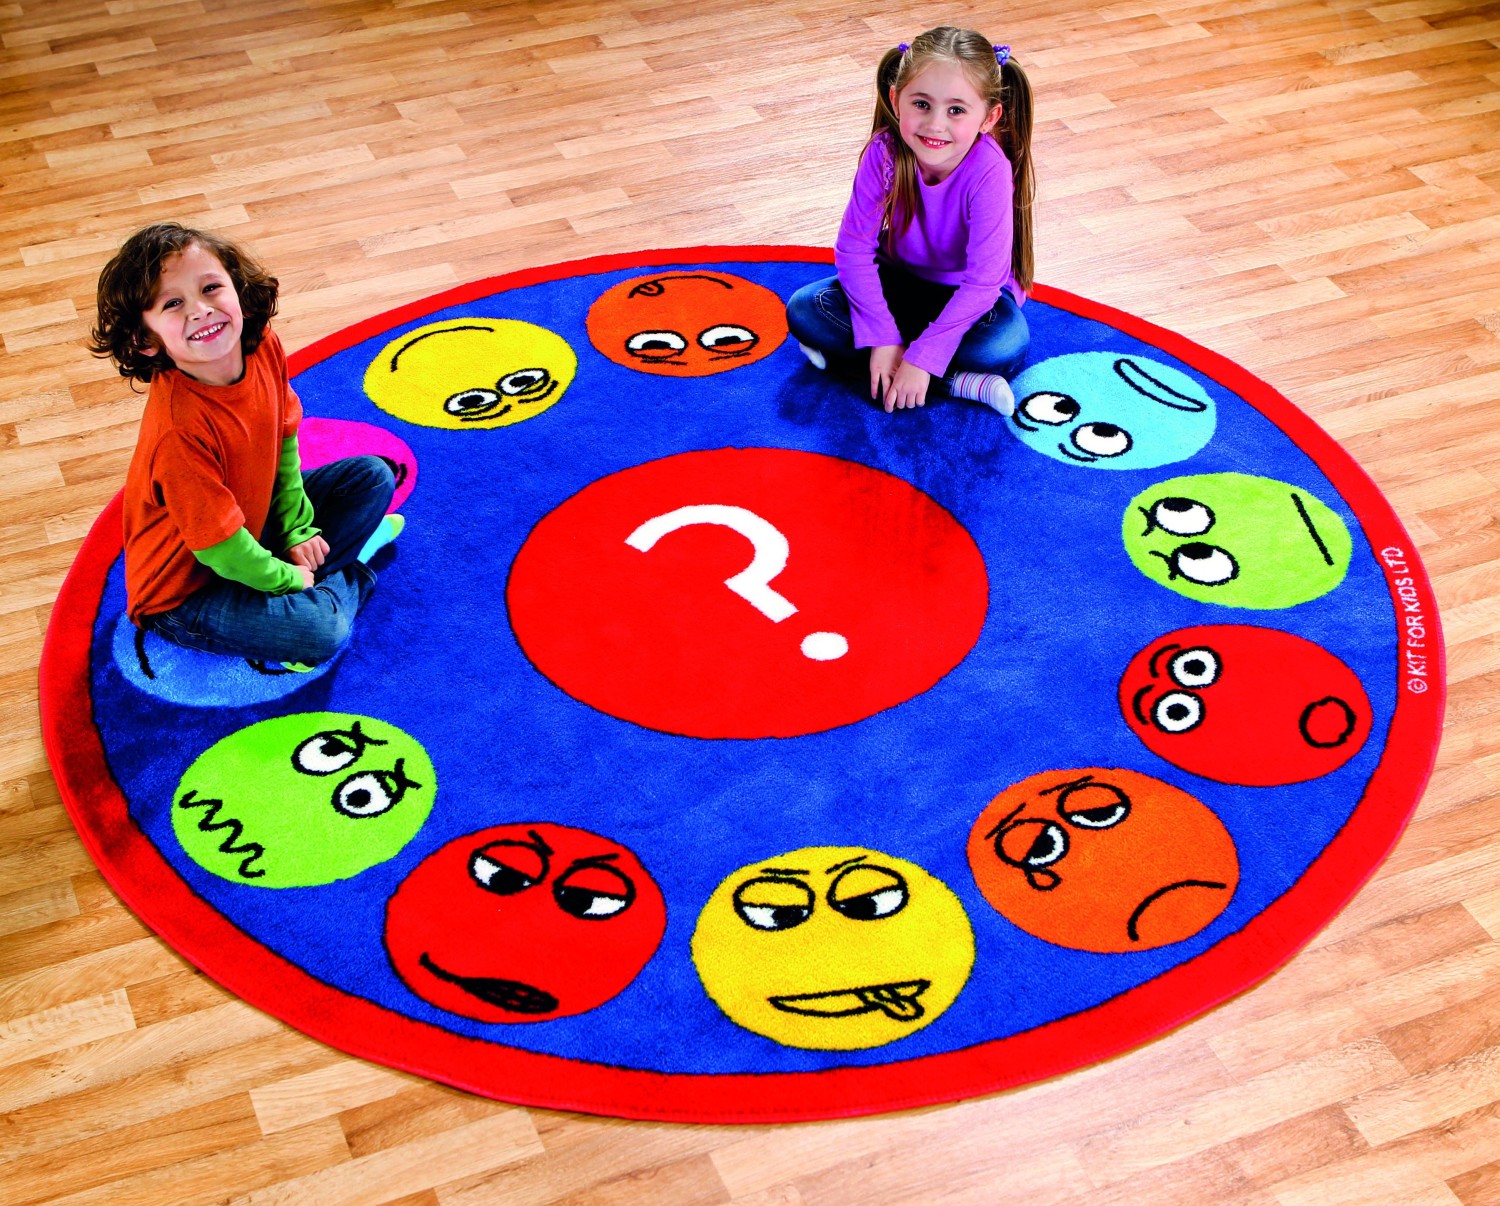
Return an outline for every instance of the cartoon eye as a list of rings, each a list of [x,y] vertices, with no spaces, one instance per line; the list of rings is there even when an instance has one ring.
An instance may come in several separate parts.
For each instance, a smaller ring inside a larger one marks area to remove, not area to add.
[[[444,412],[459,416],[478,415],[490,411],[502,401],[500,394],[493,390],[482,388],[466,389],[451,396],[444,403]]]
[[[1196,727],[1202,722],[1204,711],[1202,702],[1196,695],[1182,691],[1164,694],[1154,706],[1152,712],[1154,722],[1163,732],[1175,734],[1187,732]]]
[[[749,881],[735,891],[733,901],[736,912],[750,926],[759,930],[774,931],[789,929],[801,924],[811,916],[815,900],[812,890],[799,880],[776,878],[760,878]]]
[[[347,816],[358,818],[377,816],[384,813],[399,803],[409,789],[418,788],[422,785],[410,780],[403,774],[404,760],[398,759],[393,771],[373,770],[358,773],[342,781],[333,793],[332,802],[335,809]]]
[[[1213,527],[1215,515],[1209,507],[1192,499],[1180,497],[1169,497],[1159,500],[1146,512],[1148,521],[1147,534],[1154,528],[1160,528],[1173,535],[1182,536],[1201,535]]]
[[[687,348],[687,341],[678,333],[671,331],[648,331],[635,334],[626,341],[626,349],[630,354],[646,359],[667,359],[678,355]]]
[[[1180,547],[1167,559],[1175,577],[1179,575],[1203,586],[1217,586],[1234,579],[1239,574],[1239,567],[1232,555],[1222,548],[1201,542],[1193,542]]]
[[[742,352],[750,350],[759,342],[758,336],[753,332],[741,326],[724,324],[711,327],[700,334],[698,338],[700,345],[709,350],[723,352]]]
[[[570,867],[554,882],[553,897],[564,912],[581,919],[596,920],[615,916],[630,906],[635,897],[634,884],[622,871],[603,861],[581,860]]]
[[[1019,412],[1027,418],[1035,422],[1048,425],[1060,425],[1071,421],[1079,415],[1081,407],[1074,399],[1066,395],[1042,392],[1030,395],[1020,403]]]
[[[1063,790],[1058,796],[1058,810],[1063,819],[1075,827],[1100,830],[1114,827],[1127,818],[1130,812],[1130,798],[1119,788],[1107,783],[1083,782]]]
[[[513,372],[500,379],[497,384],[502,394],[511,397],[518,397],[539,392],[547,388],[551,383],[551,376],[545,368],[528,368]]]
[[[1054,822],[1036,819],[1029,819],[1009,825],[997,838],[995,843],[997,855],[1008,864],[1025,869],[1044,868],[1061,860],[1068,852],[1068,837],[1062,827]]]
[[[1210,648],[1199,647],[1180,652],[1171,659],[1168,666],[1170,676],[1177,684],[1184,687],[1199,688],[1210,686],[1220,677],[1221,665],[1218,655]]]
[[[1080,450],[1092,456],[1106,458],[1120,456],[1129,451],[1133,444],[1132,438],[1126,430],[1109,423],[1096,422],[1082,425],[1071,434],[1071,442]]]
[[[297,746],[291,757],[293,767],[301,773],[318,776],[329,775],[345,769],[357,761],[368,746],[388,744],[387,742],[364,735],[357,720],[348,730],[333,730],[321,732],[306,739]]]
[[[546,850],[524,842],[504,840],[489,844],[474,851],[470,858],[469,871],[471,877],[481,888],[498,895],[514,895],[543,881],[548,874],[549,864]]]
[[[904,878],[894,871],[883,867],[862,865],[848,868],[831,884],[827,897],[830,905],[841,914],[855,920],[874,920],[890,916],[900,911],[909,900],[909,891]]]

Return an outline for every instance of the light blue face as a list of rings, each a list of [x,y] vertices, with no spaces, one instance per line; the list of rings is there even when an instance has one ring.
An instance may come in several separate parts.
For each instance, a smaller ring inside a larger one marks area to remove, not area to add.
[[[1025,445],[1062,463],[1114,470],[1151,468],[1185,459],[1200,450],[1215,433],[1215,403],[1195,380],[1163,363],[1142,356],[1100,351],[1057,355],[1028,368],[1011,383],[1017,401],[1011,429]]]

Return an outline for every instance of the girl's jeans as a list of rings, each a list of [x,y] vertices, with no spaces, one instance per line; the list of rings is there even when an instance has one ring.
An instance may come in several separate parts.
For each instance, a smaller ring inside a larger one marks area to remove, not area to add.
[[[857,377],[867,370],[869,348],[855,348],[849,300],[835,275],[802,287],[787,304],[788,326],[796,341],[823,352],[831,368]],[[1029,344],[1029,328],[1019,305],[1008,290],[1003,290],[995,306],[965,334],[948,367],[948,375],[962,371],[990,373],[1012,378],[1023,364]],[[880,267],[883,294],[907,346],[937,317],[955,289],[924,280],[884,262]]]

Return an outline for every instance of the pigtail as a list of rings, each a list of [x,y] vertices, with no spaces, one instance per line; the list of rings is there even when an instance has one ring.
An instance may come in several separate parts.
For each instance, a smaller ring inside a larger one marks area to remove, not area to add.
[[[1029,294],[1033,284],[1033,204],[1035,196],[1035,175],[1031,149],[1033,118],[1033,96],[1028,77],[1014,59],[1008,56],[1000,68],[1003,89],[1002,118],[991,131],[1012,165],[1013,181],[1013,231],[1011,275],[1018,285]]]
[[[880,60],[876,78],[876,102],[871,131],[865,150],[884,134],[892,155],[892,178],[884,200],[882,224],[889,253],[894,255],[894,238],[909,227],[920,203],[915,156],[900,136],[899,118],[890,101],[892,88],[899,92],[902,69],[910,48],[905,44],[887,50]]]

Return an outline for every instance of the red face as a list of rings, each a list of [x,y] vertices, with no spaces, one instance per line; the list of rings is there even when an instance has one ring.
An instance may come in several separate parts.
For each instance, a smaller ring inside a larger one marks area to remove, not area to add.
[[[788,332],[783,301],[774,291],[732,274],[703,270],[665,273],[623,281],[608,289],[593,303],[586,320],[590,340],[601,353],[618,364],[657,376],[699,377],[719,373],[766,358],[784,342]]]
[[[1372,710],[1360,681],[1340,659],[1306,639],[1277,630],[1245,625],[1214,625],[1179,630],[1150,645],[1133,658],[1120,681],[1120,703],[1126,721],[1150,750],[1181,769],[1221,782],[1246,786],[1274,786],[1306,781],[1335,771],[1358,752],[1370,732]]]
[[[494,826],[451,842],[424,860],[399,887],[387,905],[386,948],[395,970],[417,995],[445,1010],[485,1022],[529,1022],[583,1013],[621,993],[653,956],[665,929],[665,905],[659,888],[631,852],[610,840],[577,828],[545,823]]]

